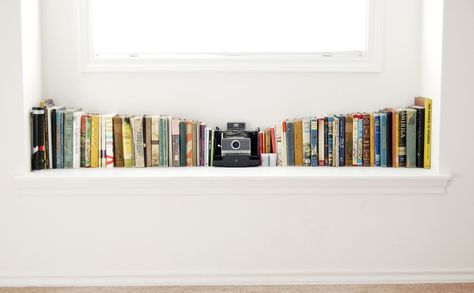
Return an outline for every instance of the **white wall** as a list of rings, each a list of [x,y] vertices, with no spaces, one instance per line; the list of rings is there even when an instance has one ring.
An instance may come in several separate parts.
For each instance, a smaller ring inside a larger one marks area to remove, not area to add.
[[[441,170],[455,175],[447,195],[399,196],[227,196],[163,197],[100,197],[95,196],[21,197],[16,193],[12,178],[18,159],[24,155],[22,146],[23,134],[13,122],[21,122],[17,115],[23,112],[22,96],[20,5],[14,0],[2,0],[0,4],[0,73],[2,110],[0,120],[4,126],[0,153],[6,154],[0,168],[0,284],[45,284],[49,281],[60,283],[151,282],[173,281],[172,276],[184,276],[178,282],[192,282],[198,274],[208,275],[208,280],[244,282],[324,280],[354,280],[358,281],[405,280],[431,281],[442,280],[474,280],[474,212],[472,157],[468,155],[474,145],[474,138],[467,129],[473,105],[471,98],[474,88],[471,71],[474,66],[473,50],[474,5],[471,0],[451,0],[445,2],[441,128]],[[69,33],[76,17],[66,1],[46,0],[45,5],[57,4],[57,9],[45,10],[44,67],[44,92],[64,102],[76,102],[91,110],[105,109],[108,98],[127,96],[135,102],[130,110],[143,111],[143,106],[165,96],[176,98],[190,97],[214,99],[223,96],[246,96],[247,102],[252,96],[257,103],[289,96],[312,105],[315,97],[330,97],[319,107],[327,111],[357,110],[352,97],[364,96],[364,106],[381,107],[387,102],[410,101],[419,89],[419,62],[415,51],[419,33],[410,33],[418,24],[403,7],[419,8],[410,1],[387,1],[390,11],[387,28],[393,35],[387,41],[387,71],[381,74],[169,74],[78,74],[75,54],[64,54],[77,47]],[[278,110],[267,111],[262,122],[296,114],[295,108],[275,106]],[[47,18],[61,18],[65,25],[52,27]],[[121,101],[114,107],[123,111],[130,101]],[[156,109],[174,113],[172,103]],[[400,32],[390,21],[401,16]],[[222,113],[212,117],[218,122],[226,120]],[[209,111],[196,103],[200,116]],[[55,47],[52,42],[54,36],[64,36],[65,40],[57,39]],[[407,33],[408,40],[400,41],[402,33]],[[63,8],[70,12],[61,15],[58,11]]]

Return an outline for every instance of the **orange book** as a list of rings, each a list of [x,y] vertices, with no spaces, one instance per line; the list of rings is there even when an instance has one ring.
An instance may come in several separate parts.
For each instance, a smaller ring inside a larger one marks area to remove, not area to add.
[[[294,140],[295,160],[295,166],[303,166],[303,137],[302,120],[296,120],[294,123]]]
[[[191,167],[189,166],[193,166],[193,122],[190,120],[186,120],[186,166]]]
[[[272,151],[270,152],[274,153],[277,153],[276,141],[275,132],[275,128],[271,128],[270,131],[271,147]]]

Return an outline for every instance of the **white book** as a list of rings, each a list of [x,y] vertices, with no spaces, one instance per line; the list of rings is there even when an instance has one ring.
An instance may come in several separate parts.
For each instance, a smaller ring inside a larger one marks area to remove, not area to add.
[[[83,112],[79,111],[78,112],[74,112],[73,117],[73,168],[80,168],[81,152],[81,118],[83,114]]]
[[[204,166],[208,166],[208,144],[209,134],[208,132],[209,128],[207,127],[205,127],[204,140]]]
[[[277,165],[277,154],[273,153],[269,153],[271,154],[268,154],[269,161],[268,162],[268,166],[272,167],[276,167]]]
[[[275,133],[276,147],[277,161],[277,165],[279,166],[283,166],[283,160],[282,156],[283,152],[282,145],[282,122],[277,122],[275,126]]]

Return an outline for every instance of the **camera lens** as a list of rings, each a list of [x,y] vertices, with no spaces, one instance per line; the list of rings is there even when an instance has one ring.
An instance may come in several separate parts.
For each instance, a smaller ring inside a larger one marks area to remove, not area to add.
[[[231,145],[233,149],[237,149],[240,148],[240,142],[236,140],[232,141]]]

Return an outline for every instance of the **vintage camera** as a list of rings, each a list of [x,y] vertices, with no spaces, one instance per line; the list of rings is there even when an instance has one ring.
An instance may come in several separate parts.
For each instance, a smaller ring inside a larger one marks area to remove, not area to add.
[[[220,167],[246,167],[259,166],[260,159],[258,149],[258,131],[249,131],[245,130],[245,123],[239,122],[228,122],[226,131],[222,131],[217,128],[214,134],[214,152],[213,165]]]

